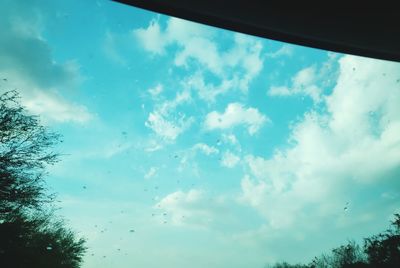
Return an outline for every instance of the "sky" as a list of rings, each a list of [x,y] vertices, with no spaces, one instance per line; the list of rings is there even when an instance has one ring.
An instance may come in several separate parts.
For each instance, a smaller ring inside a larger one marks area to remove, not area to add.
[[[0,4],[0,92],[17,89],[27,110],[40,117],[42,124],[63,135],[64,142],[55,149],[62,154],[60,162],[48,168],[47,182],[50,190],[57,193],[59,212],[78,235],[87,239],[88,250],[82,268],[132,267],[199,268],[231,268],[248,267],[261,268],[276,261],[305,262],[351,239],[358,240],[387,229],[392,215],[400,210],[400,64],[308,48],[223,30],[107,1],[20,1],[2,0]]]

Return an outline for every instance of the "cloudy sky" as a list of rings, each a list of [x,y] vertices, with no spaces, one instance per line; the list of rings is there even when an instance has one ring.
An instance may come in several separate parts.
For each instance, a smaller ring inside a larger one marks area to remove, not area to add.
[[[57,150],[63,153],[62,161],[49,169],[48,183],[51,190],[57,192],[61,214],[78,234],[87,238],[88,251],[83,268],[131,267],[164,268],[233,268],[248,267],[261,268],[276,261],[306,261],[350,239],[359,239],[386,229],[392,216],[400,207],[400,64],[322,51],[249,36],[205,26],[111,2],[95,1],[22,1],[2,0],[0,6],[0,92],[17,88],[22,97],[22,103],[31,113],[40,115],[43,124],[64,135],[64,142]]]

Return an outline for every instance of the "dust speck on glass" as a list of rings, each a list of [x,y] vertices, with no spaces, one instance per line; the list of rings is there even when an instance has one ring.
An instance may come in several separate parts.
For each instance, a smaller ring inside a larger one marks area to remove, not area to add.
[[[55,163],[32,167],[41,169],[45,190],[56,203],[42,203],[43,211],[27,215],[2,208],[0,216],[0,234],[6,234],[19,217],[28,217],[33,227],[41,231],[29,240],[29,247],[38,247],[50,262],[67,252],[61,248],[72,241],[81,247],[80,258],[79,265],[67,267],[100,268],[116,267],[213,268],[271,267],[278,262],[309,263],[316,257],[352,239],[361,245],[364,238],[385,230],[400,208],[400,63],[391,62],[313,49],[251,36],[207,26],[109,1],[45,1],[1,1],[0,6],[0,25],[4,25],[0,39],[0,94],[15,91],[26,115],[35,115],[39,125],[52,132],[62,135],[62,143],[53,144],[50,151],[58,154]],[[0,185],[0,205],[7,204],[26,190],[27,185],[6,188]],[[9,245],[0,241],[0,255],[9,254]],[[0,162],[1,183],[5,185],[6,177]],[[47,229],[40,229],[40,224],[53,224]],[[31,211],[35,205],[29,203],[26,208]],[[0,148],[1,157],[7,144]],[[25,239],[24,232],[18,241]]]

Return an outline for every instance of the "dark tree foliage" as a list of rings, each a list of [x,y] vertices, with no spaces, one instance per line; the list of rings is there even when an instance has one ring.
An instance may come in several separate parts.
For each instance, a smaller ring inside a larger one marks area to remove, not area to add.
[[[285,262],[279,263],[272,266],[274,268],[298,268],[302,267],[317,268],[363,268],[372,267],[376,268],[380,267],[387,268],[400,268],[400,214],[394,214],[395,219],[392,223],[391,228],[382,233],[364,239],[364,243],[362,247],[357,244],[353,241],[348,242],[346,245],[343,245],[332,250],[330,254],[325,254],[315,258],[307,265],[303,265],[297,264],[293,265]]]
[[[8,213],[20,208],[30,208],[39,209],[43,203],[49,203],[53,197],[45,193],[44,183],[43,179],[45,166],[56,162],[58,155],[50,150],[53,146],[59,142],[59,135],[49,132],[45,127],[41,126],[37,117],[26,114],[25,110],[19,103],[19,97],[17,91],[9,91],[0,96],[0,174],[1,178],[0,185],[0,213]]]
[[[54,215],[50,213],[40,212],[42,213],[29,216],[19,213],[14,214],[0,225],[0,267],[9,267],[17,268],[21,267],[62,268],[72,268],[79,267],[84,253],[84,239],[75,239],[75,234],[71,231],[66,229],[62,220],[56,220]]]
[[[307,265],[297,264],[290,264],[286,262],[279,262],[281,263],[277,263],[272,266],[272,268],[308,268],[308,266]],[[268,267],[267,265],[266,268]]]
[[[80,266],[85,249],[84,239],[76,239],[75,234],[65,227],[64,221],[54,216],[53,195],[47,193],[44,179],[46,166],[53,164],[58,161],[58,154],[51,150],[60,140],[60,136],[49,131],[40,124],[39,118],[28,114],[19,103],[19,97],[17,91],[10,91],[0,95],[0,267],[9,268],[20,268],[24,267],[41,268],[52,267],[75,268]]]
[[[364,240],[364,250],[367,255],[368,263],[376,267],[400,267],[400,214],[395,214],[395,219],[392,223],[392,227],[385,232],[371,237]]]
[[[332,250],[330,255],[323,255],[319,257],[314,258],[312,262],[308,266],[317,268],[322,267],[342,268],[352,267],[356,268],[357,267],[364,267],[365,261],[365,256],[362,250],[359,245],[357,245],[354,241],[350,241],[347,245],[342,245]]]

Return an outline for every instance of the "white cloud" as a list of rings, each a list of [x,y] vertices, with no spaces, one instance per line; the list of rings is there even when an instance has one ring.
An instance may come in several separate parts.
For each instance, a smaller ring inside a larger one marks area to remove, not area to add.
[[[332,53],[327,53],[328,59],[323,63],[319,66],[315,65],[309,66],[298,71],[291,79],[291,85],[285,85],[273,86],[266,92],[270,96],[295,96],[297,95],[310,97],[314,102],[314,103],[319,104],[323,102],[322,98],[323,98],[324,91],[328,91],[335,86],[334,81],[338,78],[337,64],[337,60],[338,54]]]
[[[161,54],[165,52],[165,48],[170,45],[174,44],[178,44],[182,46],[185,46],[187,42],[193,39],[204,37],[211,37],[213,33],[205,27],[200,24],[188,21],[183,20],[178,18],[171,17],[167,22],[166,29],[162,30],[160,25],[157,20],[152,20],[147,28],[141,28],[133,30],[132,32],[135,38],[140,42],[144,49],[153,53],[157,54]]]
[[[239,143],[235,135],[233,134],[222,134],[222,140],[227,143],[230,143],[232,145],[237,145]]]
[[[22,103],[31,113],[36,114],[40,114],[45,121],[60,122],[71,122],[84,123],[90,120],[92,117],[85,106],[76,104],[69,103],[61,98],[58,94],[54,93],[47,92],[40,90],[36,90],[29,92],[22,92],[23,96]]]
[[[161,143],[156,140],[153,139],[149,141],[148,144],[145,145],[144,150],[144,151],[149,152],[154,152],[159,150],[163,148],[163,145]]]
[[[240,159],[238,156],[228,151],[226,152],[225,152],[221,160],[221,165],[229,168],[233,168],[234,167],[239,163]]]
[[[177,114],[174,112],[177,106],[187,103],[191,101],[191,97],[189,91],[182,91],[176,95],[174,99],[168,101],[164,101],[163,103],[156,105],[154,111],[150,113],[146,122],[145,121],[145,126],[151,129],[161,138],[165,141],[170,142],[174,141],[177,137],[189,128],[193,122],[193,117],[188,117],[184,114],[180,113]]]
[[[267,219],[271,228],[288,228],[296,222],[297,228],[302,220],[317,223],[329,216],[335,223],[340,224],[344,204],[354,198],[353,205],[362,197],[355,189],[359,188],[372,192],[375,186],[386,181],[395,180],[400,164],[400,108],[399,74],[400,65],[396,63],[351,56],[344,56],[339,61],[339,76],[335,87],[330,95],[320,98],[326,106],[326,112],[311,111],[305,115],[302,121],[294,125],[290,138],[290,146],[286,149],[278,149],[270,159],[260,157],[248,156],[246,158],[251,176],[246,176],[242,181],[242,196],[240,200],[253,207]],[[313,72],[309,70],[296,76],[296,81],[311,85]],[[365,207],[370,206],[375,200],[363,200]],[[358,215],[353,215],[355,222]]]
[[[175,64],[178,66],[187,66],[190,59],[193,59],[197,61],[201,64],[205,66],[210,71],[217,75],[222,75],[222,65],[220,61],[221,60],[218,53],[217,48],[215,43],[209,40],[202,38],[192,38],[185,43],[183,50],[178,53],[175,59]]]
[[[226,208],[225,199],[221,197],[215,198],[211,198],[204,190],[192,189],[186,192],[182,191],[177,191],[167,195],[158,202],[154,207],[163,213],[165,213],[168,220],[172,225],[199,228],[203,228],[209,226],[221,218],[223,218],[226,213]]]
[[[163,90],[163,86],[162,84],[158,84],[153,88],[148,89],[148,91],[153,98],[159,95]]]
[[[317,79],[316,66],[313,66],[302,69],[292,78],[292,87],[280,86],[272,86],[267,93],[271,96],[289,96],[298,94],[307,95],[311,97],[316,103],[320,102],[321,98],[321,88],[316,85]]]
[[[194,77],[188,77],[187,81],[187,86],[199,92],[199,96],[208,101],[214,101],[216,96],[225,93],[229,91],[238,89],[243,92],[247,92],[250,83],[259,73],[263,66],[263,62],[261,58],[262,47],[260,42],[253,37],[237,33],[232,35],[233,43],[232,47],[222,52],[215,41],[217,36],[214,29],[203,25],[175,18],[170,18],[167,22],[166,28],[162,30],[158,22],[153,20],[147,28],[138,29],[133,31],[134,35],[146,50],[156,54],[162,54],[168,46],[177,45],[178,51],[175,56],[174,62],[176,66],[188,68],[194,65],[198,71]],[[219,78],[217,84],[205,83],[204,72],[211,72]]]
[[[200,98],[209,102],[214,102],[217,96],[228,93],[231,89],[236,87],[239,83],[239,78],[235,77],[231,79],[222,79],[218,85],[211,83],[206,83],[203,72],[196,72],[194,75],[190,76],[184,81],[187,88],[194,90]]]
[[[145,126],[150,128],[159,136],[168,141],[173,141],[182,133],[187,129],[188,129],[192,122],[192,118],[186,119],[185,116],[181,116],[178,120],[174,121],[169,120],[164,117],[165,116],[158,112],[151,112],[149,116],[146,122],[145,121]]]
[[[210,112],[207,116],[204,124],[206,129],[210,130],[217,129],[228,129],[240,125],[246,125],[250,135],[254,135],[265,123],[269,121],[267,117],[259,112],[256,108],[245,108],[242,104],[238,103],[230,103],[225,109],[224,113],[220,113],[216,111]]]
[[[145,179],[149,179],[155,176],[157,172],[158,169],[155,167],[151,167],[148,171],[144,176]]]
[[[193,146],[194,151],[195,150],[198,150],[202,152],[207,155],[214,154],[220,153],[218,152],[220,151],[216,148],[203,143],[198,143]]]
[[[267,53],[267,56],[272,58],[276,58],[284,56],[292,56],[294,49],[294,47],[292,45],[288,44],[284,44],[276,51],[275,52]]]
[[[67,88],[76,87],[83,78],[79,75],[79,66],[74,62],[58,63],[52,58],[51,49],[46,41],[41,35],[43,26],[40,12],[32,12],[27,6],[14,2],[3,8],[9,11],[0,18],[0,23],[8,31],[4,31],[0,37],[0,71],[7,82],[2,85],[1,92],[16,88],[22,97],[21,102],[32,113],[41,115],[41,119],[46,122],[75,122],[82,123],[88,121],[92,118],[86,107],[82,105],[71,103],[61,96],[68,93]]]
[[[133,33],[141,43],[143,47],[147,50],[157,54],[161,54],[164,52],[164,48],[166,43],[166,37],[161,32],[160,27],[157,21],[153,20],[152,20],[147,28],[143,29],[142,28],[134,30]]]
[[[184,225],[189,223],[201,226],[208,224],[210,216],[210,212],[205,205],[205,197],[204,192],[200,190],[192,189],[187,192],[179,191],[170,194],[163,198],[155,207],[164,210],[168,215],[172,224],[177,225]]]

